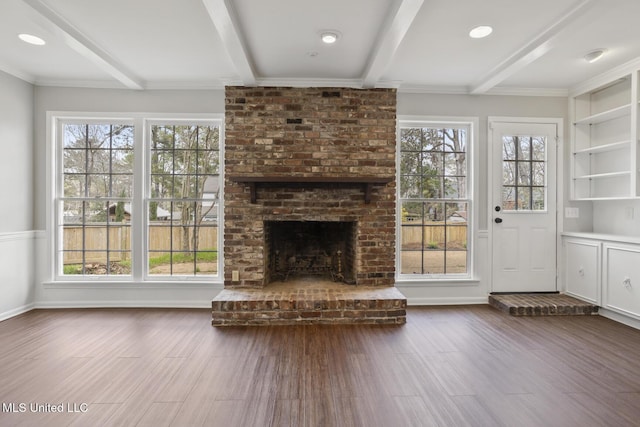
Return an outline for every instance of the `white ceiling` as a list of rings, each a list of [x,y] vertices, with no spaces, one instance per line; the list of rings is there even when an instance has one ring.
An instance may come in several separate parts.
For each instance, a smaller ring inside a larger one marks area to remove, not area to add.
[[[229,84],[315,86],[397,87],[401,90],[464,93],[529,93],[562,94],[582,81],[640,57],[640,0],[232,0],[1,0],[0,5],[0,70],[38,85],[129,88],[141,89],[219,88]],[[467,32],[476,25],[491,25],[495,31],[485,39],[470,39]],[[17,39],[18,33],[30,33],[46,39],[46,46],[31,46]],[[327,29],[338,30],[341,38],[333,45],[323,45],[318,34]],[[607,55],[590,65],[582,57],[595,48],[607,48]]]

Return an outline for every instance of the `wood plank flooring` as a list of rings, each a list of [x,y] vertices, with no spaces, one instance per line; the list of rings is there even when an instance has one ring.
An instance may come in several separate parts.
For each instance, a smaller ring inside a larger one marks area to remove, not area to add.
[[[511,317],[488,306],[459,307],[408,307],[405,326],[338,325],[271,326],[215,328],[210,325],[210,310],[157,309],[38,310],[0,322],[0,426],[368,426],[640,426],[640,332],[602,317]],[[63,412],[31,411],[31,404],[52,407],[63,404]]]

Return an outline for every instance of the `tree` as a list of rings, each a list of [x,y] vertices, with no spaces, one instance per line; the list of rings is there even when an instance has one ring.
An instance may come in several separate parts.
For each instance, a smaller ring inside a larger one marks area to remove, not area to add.
[[[125,218],[125,206],[124,208],[125,202],[121,200],[117,202],[115,212],[115,222],[123,222]],[[120,196],[125,197],[124,191],[123,191]]]

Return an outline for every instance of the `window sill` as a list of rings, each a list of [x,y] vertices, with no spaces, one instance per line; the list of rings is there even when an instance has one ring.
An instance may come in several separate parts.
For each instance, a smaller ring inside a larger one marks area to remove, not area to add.
[[[94,281],[81,280],[73,281],[61,281],[51,281],[43,282],[43,286],[48,289],[203,289],[222,290],[224,286],[222,281],[198,281],[194,280],[174,281],[163,281],[159,280],[149,281],[104,281],[106,280]]]
[[[478,278],[424,278],[424,277],[412,279],[402,277],[395,280],[395,286],[408,287],[454,287],[475,286],[479,286],[482,281]]]

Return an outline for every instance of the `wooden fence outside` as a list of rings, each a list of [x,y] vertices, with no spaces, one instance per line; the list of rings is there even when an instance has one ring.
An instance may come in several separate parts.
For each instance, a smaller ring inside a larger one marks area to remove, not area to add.
[[[410,223],[403,223],[401,234],[402,249],[416,249],[423,246],[426,247],[432,246],[440,248],[444,247],[445,239],[448,247],[455,246],[461,248],[466,247],[467,241],[467,223],[450,223],[446,224],[443,222],[430,222],[423,224]]]
[[[85,228],[84,240],[85,262],[107,262],[107,231],[109,246],[109,261],[115,261],[130,260],[131,240],[130,225],[110,225],[107,230],[106,225],[91,225]],[[170,227],[166,223],[161,225],[150,225],[148,233],[149,244],[148,249],[155,256],[160,256],[168,253],[172,247],[174,253],[182,249],[182,229],[179,225]],[[65,226],[63,233],[64,264],[82,264],[83,232],[82,226]],[[199,249],[217,249],[218,237],[218,226],[203,225],[199,229]]]

